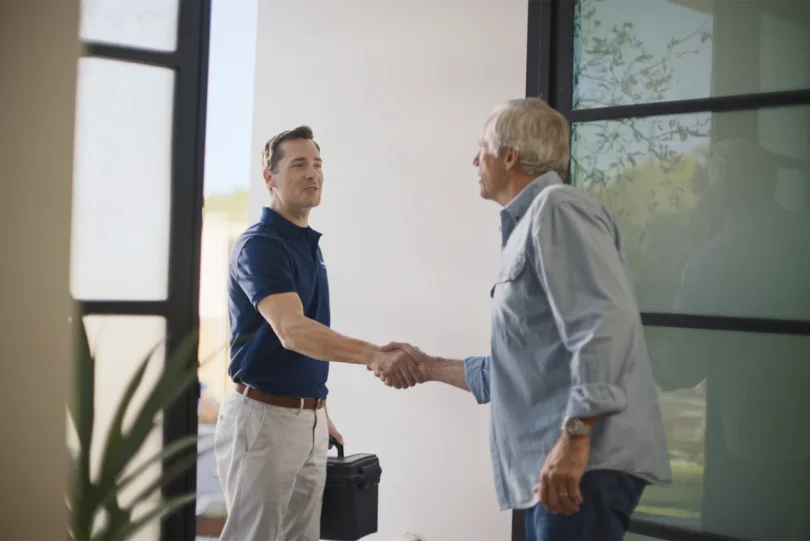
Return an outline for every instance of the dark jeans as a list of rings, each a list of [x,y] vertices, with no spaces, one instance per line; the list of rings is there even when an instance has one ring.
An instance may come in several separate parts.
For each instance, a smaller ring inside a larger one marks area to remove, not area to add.
[[[579,486],[583,497],[583,503],[577,513],[569,516],[552,514],[540,504],[526,511],[526,541],[621,541],[628,527],[630,518],[640,499],[646,484],[637,478],[628,474],[612,471],[599,470],[586,472]]]

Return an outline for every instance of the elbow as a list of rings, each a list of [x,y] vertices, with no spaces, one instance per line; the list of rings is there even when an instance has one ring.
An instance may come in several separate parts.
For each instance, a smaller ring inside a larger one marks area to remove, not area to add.
[[[277,330],[276,334],[279,340],[280,344],[285,350],[289,350],[294,351],[293,340],[290,335],[290,334],[285,331],[279,332]]]
[[[300,353],[300,349],[302,344],[302,326],[297,318],[290,320],[286,320],[280,323],[274,330],[282,347],[287,350],[294,351]]]

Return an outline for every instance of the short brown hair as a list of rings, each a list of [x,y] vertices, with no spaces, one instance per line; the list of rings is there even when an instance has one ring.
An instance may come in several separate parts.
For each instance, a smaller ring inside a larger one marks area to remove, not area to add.
[[[261,157],[263,169],[268,170],[274,173],[277,172],[278,163],[284,156],[281,146],[285,141],[300,140],[311,140],[320,151],[319,145],[314,140],[313,130],[308,126],[302,125],[290,130],[283,131],[277,134],[267,141],[263,148]]]

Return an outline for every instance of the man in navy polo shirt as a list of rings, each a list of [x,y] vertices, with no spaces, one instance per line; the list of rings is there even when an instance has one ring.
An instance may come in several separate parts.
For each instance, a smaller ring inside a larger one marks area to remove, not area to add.
[[[323,178],[320,150],[309,127],[303,126],[274,136],[262,151],[263,176],[272,199],[270,208],[264,208],[260,221],[246,230],[238,239],[231,254],[229,277],[229,311],[232,357],[228,371],[236,387],[224,399],[217,424],[215,454],[228,515],[221,541],[318,541],[329,434],[343,440],[329,419],[326,409],[328,361],[365,365],[369,369],[391,374],[394,387],[410,387],[422,381],[414,360],[404,351],[385,352],[373,344],[344,336],[331,330],[327,271],[319,245],[320,234],[308,226],[309,211],[320,204]]]

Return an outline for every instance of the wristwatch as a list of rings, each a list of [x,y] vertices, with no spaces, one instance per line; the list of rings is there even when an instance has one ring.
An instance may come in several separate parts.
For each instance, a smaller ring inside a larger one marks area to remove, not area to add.
[[[563,421],[562,428],[563,432],[570,436],[579,437],[590,436],[592,432],[592,427],[579,418],[567,418]]]

